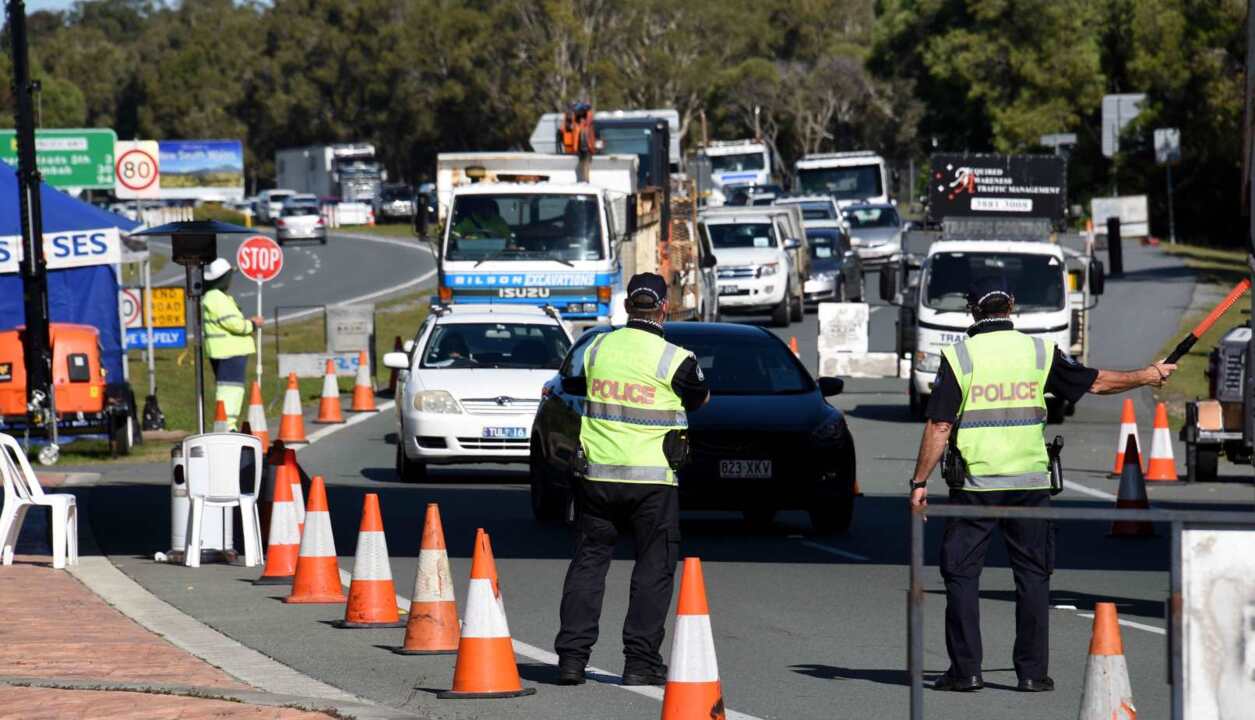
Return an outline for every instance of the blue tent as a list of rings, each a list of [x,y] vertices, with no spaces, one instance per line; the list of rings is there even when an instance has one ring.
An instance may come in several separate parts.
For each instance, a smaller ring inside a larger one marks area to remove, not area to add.
[[[118,281],[112,264],[97,264],[48,271],[50,317],[52,321],[92,325],[100,331],[103,366],[110,382],[121,382],[123,339],[118,310]],[[138,223],[76,199],[43,183],[41,189],[43,229],[46,236],[61,233],[76,233],[91,237],[91,232],[114,228],[124,232],[135,229]],[[14,238],[21,235],[19,195],[16,170],[0,162],[0,262],[6,262],[19,242]],[[24,324],[23,284],[20,274],[9,272],[0,275],[0,331]]]

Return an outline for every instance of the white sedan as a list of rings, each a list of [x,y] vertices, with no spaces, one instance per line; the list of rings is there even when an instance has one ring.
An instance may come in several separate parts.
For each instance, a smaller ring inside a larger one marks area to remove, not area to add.
[[[556,311],[532,306],[458,304],[434,308],[405,352],[386,353],[384,366],[398,369],[397,407],[399,428],[395,467],[399,479],[407,483],[424,481],[428,464],[525,462],[529,455],[530,431],[544,384],[560,365],[573,341]]]

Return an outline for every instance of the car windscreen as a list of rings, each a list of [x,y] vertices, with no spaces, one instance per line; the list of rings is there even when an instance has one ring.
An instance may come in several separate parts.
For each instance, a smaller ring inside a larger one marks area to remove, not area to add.
[[[892,227],[896,229],[900,224],[900,220],[896,211],[888,207],[856,207],[858,208],[847,209],[844,214],[847,221],[852,229]]]
[[[711,165],[711,171],[717,173],[756,171],[765,169],[765,160],[763,154],[759,152],[753,153],[718,155],[708,155]]]
[[[386,188],[380,192],[382,201],[408,200],[413,198],[414,193],[406,188]]]
[[[560,328],[552,325],[513,323],[447,323],[438,325],[432,331],[422,354],[421,368],[456,368],[558,369],[570,346],[570,341]]]
[[[835,263],[841,256],[839,238],[840,231],[834,228],[808,228],[806,232],[811,258],[817,262]]]
[[[603,259],[605,251],[596,195],[584,194],[494,194],[490,195],[465,195],[454,200],[446,251],[446,260],[459,261],[552,259],[565,262]]]
[[[851,166],[799,169],[797,175],[800,188],[803,192],[829,194],[838,199],[873,198],[881,196],[883,191],[879,164]]]
[[[802,211],[804,220],[835,220],[836,216],[831,206],[829,205],[817,203],[802,204]]]
[[[776,247],[776,242],[771,224],[766,223],[730,223],[726,224],[707,224],[707,230],[714,249],[751,248],[767,248]]]
[[[308,216],[319,215],[319,209],[313,205],[293,205],[287,204],[281,210],[281,215],[284,217]]]
[[[966,312],[968,289],[974,281],[987,276],[996,275],[1005,277],[1014,294],[1016,312],[1036,312],[1058,310],[1064,308],[1064,270],[1059,259],[1051,255],[1043,255],[953,252],[936,254],[929,258],[926,268],[924,304],[933,310]]]

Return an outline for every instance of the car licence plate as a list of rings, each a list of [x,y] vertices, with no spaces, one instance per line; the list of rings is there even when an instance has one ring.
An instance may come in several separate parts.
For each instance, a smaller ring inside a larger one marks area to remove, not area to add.
[[[724,479],[770,479],[772,475],[772,460],[719,460],[719,476]]]
[[[526,439],[527,435],[527,428],[521,427],[484,427],[482,433],[482,437],[489,439]]]
[[[719,285],[719,295],[734,295],[740,293],[740,287],[733,285]]]

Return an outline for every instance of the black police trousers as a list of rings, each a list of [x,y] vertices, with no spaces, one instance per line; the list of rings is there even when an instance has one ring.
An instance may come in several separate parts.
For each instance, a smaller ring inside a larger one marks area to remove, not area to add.
[[[945,638],[950,661],[949,675],[960,677],[980,676],[983,651],[980,628],[979,603],[979,580],[989,542],[996,527],[1001,528],[1015,584],[1016,612],[1016,635],[1013,651],[1013,662],[1018,678],[1038,680],[1048,675],[1049,621],[1049,580],[1054,568],[1054,524],[1048,521],[947,518],[941,550],[940,567],[947,594]],[[999,491],[981,492],[950,490],[950,503],[966,505],[1039,507],[1051,504],[1049,490]]]
[[[565,578],[560,612],[561,628],[555,640],[555,651],[564,663],[586,664],[599,634],[599,619],[603,602],[606,575],[620,534],[632,534],[635,542],[635,562],[630,584],[629,604],[622,635],[626,671],[643,672],[662,669],[661,645],[666,617],[671,600],[680,539],[677,490],[675,486],[581,481],[574,484],[577,513],[575,553]]]

